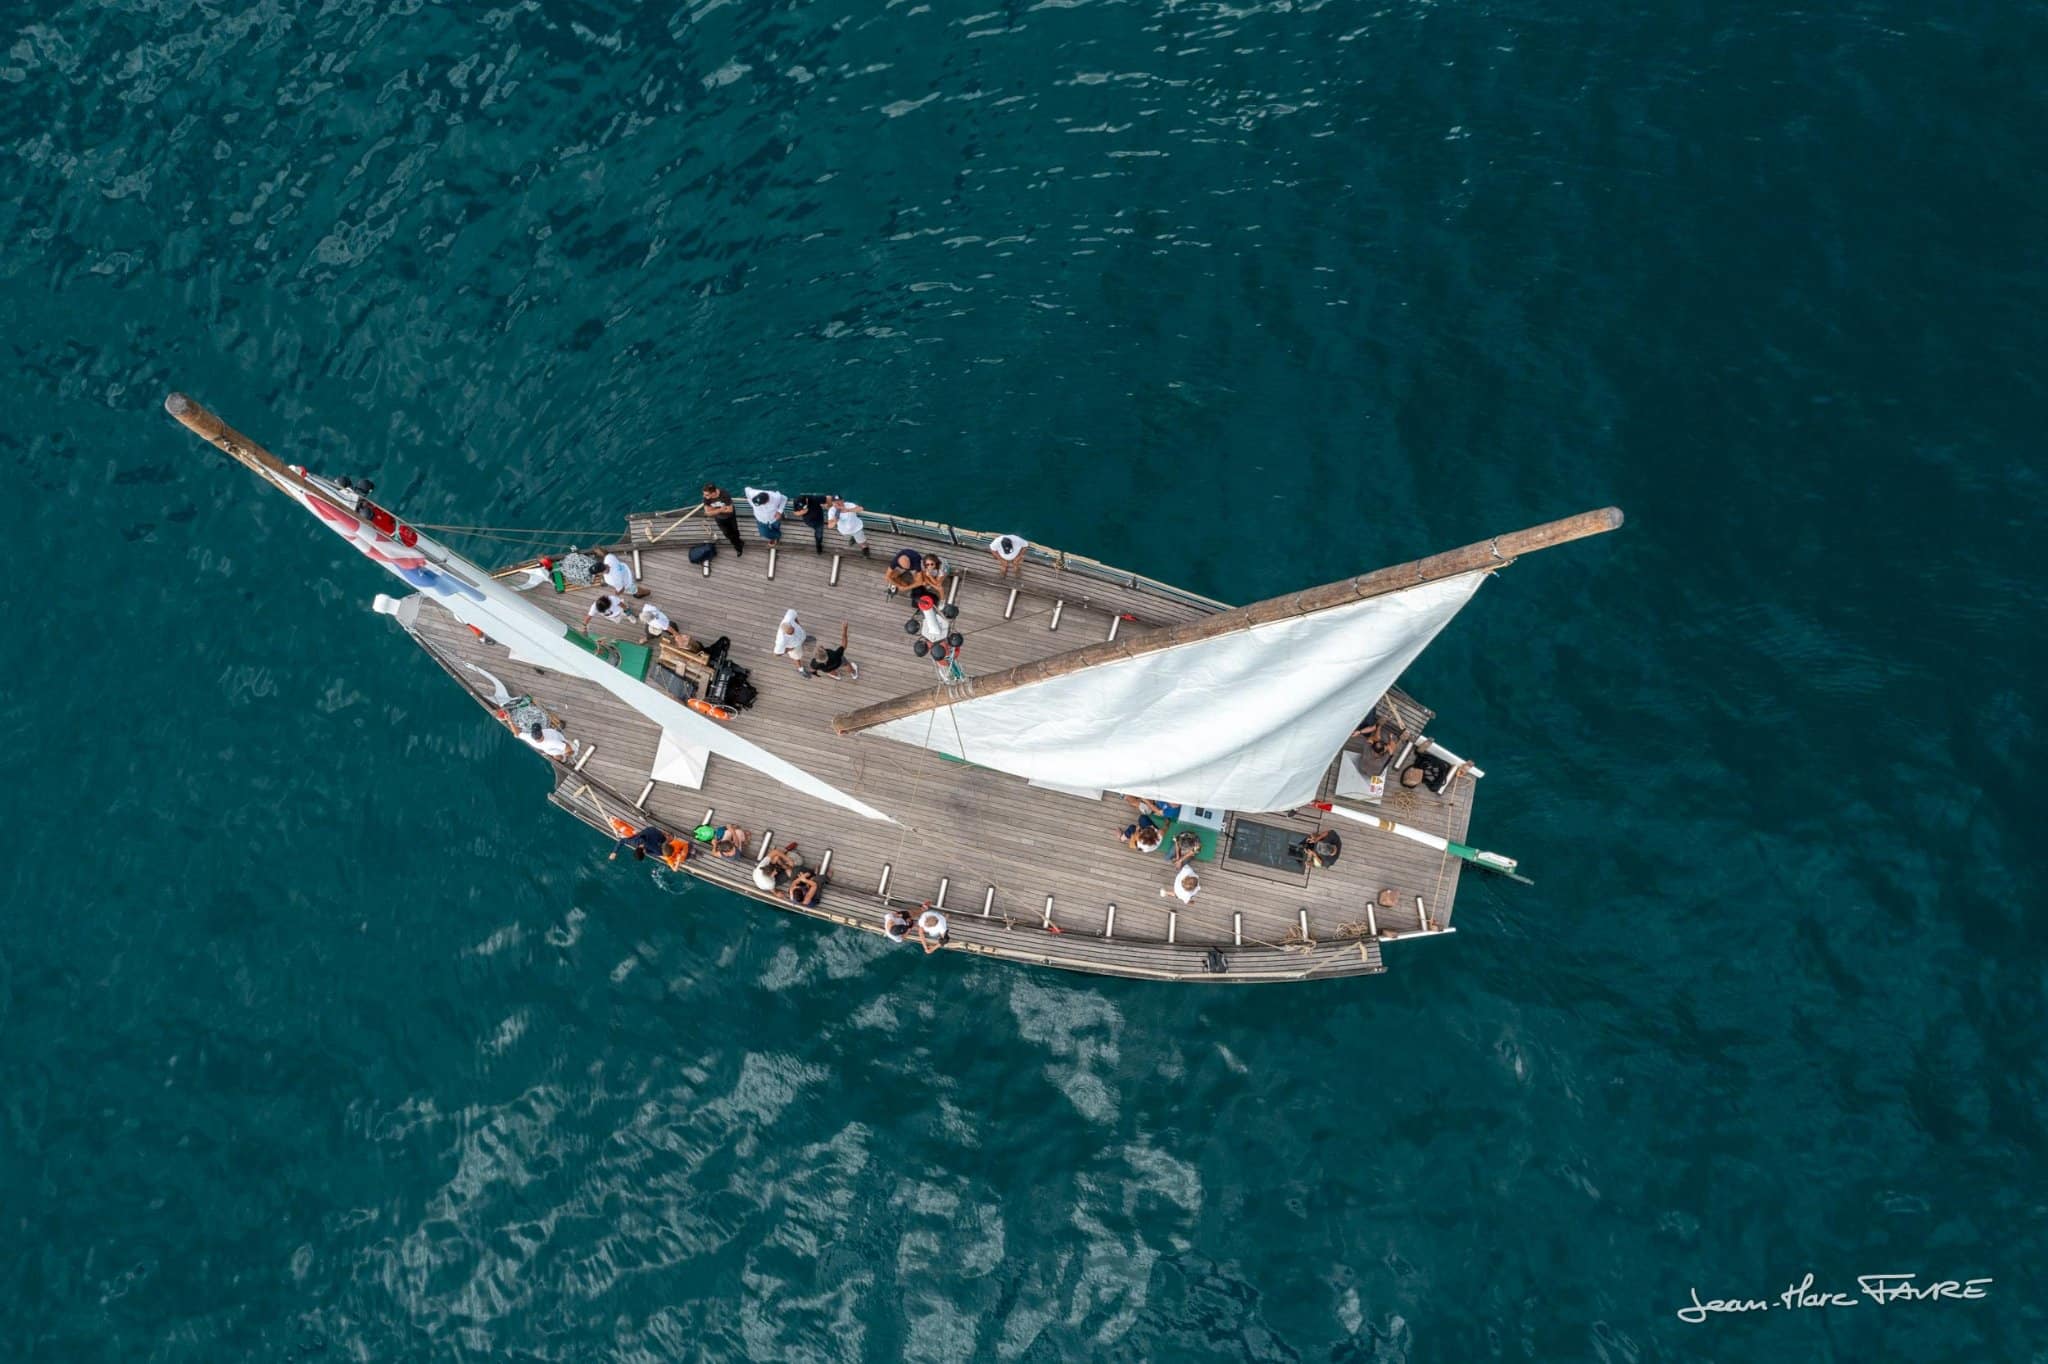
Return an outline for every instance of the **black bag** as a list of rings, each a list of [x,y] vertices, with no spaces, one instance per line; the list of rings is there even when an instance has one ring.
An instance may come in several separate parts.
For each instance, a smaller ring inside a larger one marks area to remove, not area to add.
[[[704,564],[716,557],[717,547],[714,543],[705,542],[692,546],[688,552],[688,561],[694,565]]]
[[[721,636],[705,648],[705,655],[708,663],[715,668],[725,661],[730,649],[730,641],[728,637]]]
[[[733,675],[731,669],[725,665],[715,670],[711,680],[705,689],[705,700],[712,705],[726,705]]]
[[[744,710],[752,707],[757,699],[758,692],[744,676],[733,678],[728,686],[726,704],[731,707]]]

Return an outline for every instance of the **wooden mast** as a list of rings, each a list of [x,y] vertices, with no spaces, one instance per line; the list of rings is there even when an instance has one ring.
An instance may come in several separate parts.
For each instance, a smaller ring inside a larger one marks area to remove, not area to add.
[[[281,484],[295,484],[300,482],[288,466],[262,446],[227,424],[207,408],[183,394],[173,392],[164,401],[165,410],[194,434],[214,445],[262,477]]]
[[[1227,610],[1137,636],[1096,643],[986,675],[891,698],[834,717],[835,732],[843,735],[970,698],[995,695],[1106,663],[1127,659],[1481,570],[1502,568],[1520,555],[1617,529],[1624,519],[1620,508],[1606,507],[1334,583]]]

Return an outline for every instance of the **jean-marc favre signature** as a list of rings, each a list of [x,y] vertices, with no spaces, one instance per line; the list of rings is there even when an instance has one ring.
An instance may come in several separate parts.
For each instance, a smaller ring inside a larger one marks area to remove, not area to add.
[[[1689,1288],[1689,1301],[1674,1313],[1680,1320],[1697,1326],[1718,1315],[1741,1315],[1755,1313],[1983,1300],[1988,1297],[1993,1278],[1925,1280],[1917,1273],[1865,1274],[1856,1276],[1854,1291],[1816,1287],[1816,1276],[1810,1272],[1772,1298],[1704,1297],[1696,1286]]]

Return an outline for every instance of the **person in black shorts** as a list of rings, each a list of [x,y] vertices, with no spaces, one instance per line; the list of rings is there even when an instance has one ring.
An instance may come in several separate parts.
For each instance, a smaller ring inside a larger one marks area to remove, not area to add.
[[[857,680],[859,675],[858,665],[845,657],[849,636],[849,626],[843,622],[840,644],[835,648],[828,649],[822,648],[812,657],[807,667],[799,668],[803,675],[809,677],[818,674],[828,675],[837,680]],[[847,669],[848,675],[842,675],[841,668]]]

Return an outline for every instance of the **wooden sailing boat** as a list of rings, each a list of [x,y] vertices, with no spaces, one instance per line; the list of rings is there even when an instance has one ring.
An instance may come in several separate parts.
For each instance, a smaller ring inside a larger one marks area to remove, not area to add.
[[[1381,972],[1385,942],[1447,934],[1464,868],[1515,874],[1514,861],[1465,844],[1479,770],[1429,738],[1433,714],[1396,687],[1396,679],[1488,576],[1524,553],[1617,528],[1622,513],[1607,508],[1237,609],[1081,556],[1031,548],[1018,575],[999,578],[987,536],[932,522],[863,512],[874,558],[814,550],[795,521],[787,540],[693,564],[689,550],[719,535],[685,511],[632,515],[615,551],[691,643],[652,641],[636,622],[585,624],[595,589],[561,590],[538,561],[487,571],[342,482],[285,463],[183,395],[171,395],[169,413],[301,505],[414,590],[375,601],[472,697],[502,718],[547,713],[575,748],[550,761],[554,803],[606,835],[657,828],[676,872],[856,931],[883,934],[892,909],[912,916],[941,949],[1108,975],[1215,983],[1277,982]],[[859,681],[807,676],[765,647],[790,608],[821,638],[850,624]],[[725,636],[751,673],[757,704],[723,719],[698,709],[716,676],[695,643]],[[919,604],[885,590],[882,567],[903,546],[943,555],[952,571],[944,591]],[[824,885],[808,905],[757,886],[755,858],[790,842]],[[1139,853],[1119,838],[1139,818],[1126,796],[1180,809],[1161,823],[1161,850]],[[746,856],[721,859],[698,837],[722,826],[749,830]],[[1382,752],[1353,733],[1367,714],[1379,721]],[[1170,859],[1178,844],[1196,876],[1192,889]],[[1334,830],[1324,862],[1304,840]]]

